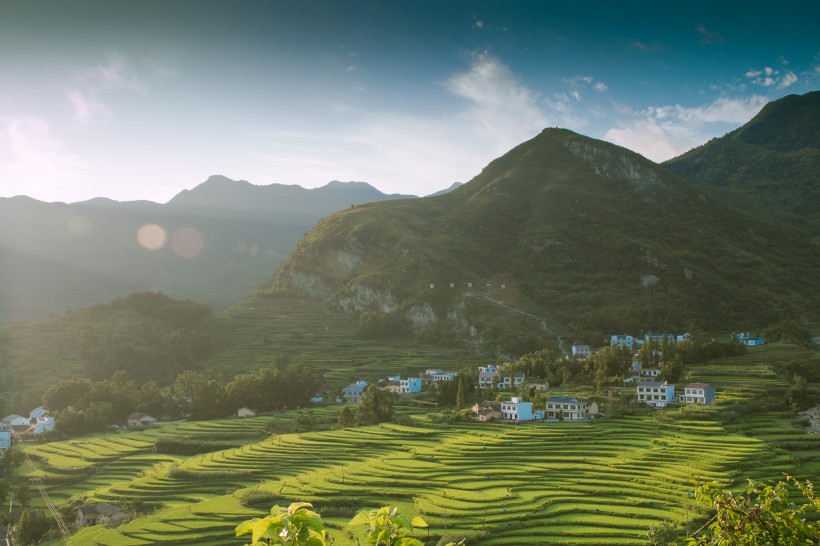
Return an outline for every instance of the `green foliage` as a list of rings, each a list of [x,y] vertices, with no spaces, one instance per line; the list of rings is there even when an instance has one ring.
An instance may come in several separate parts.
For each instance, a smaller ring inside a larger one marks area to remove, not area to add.
[[[651,545],[656,546],[667,546],[674,540],[677,535],[677,527],[672,521],[664,521],[650,527],[647,533],[647,537]]]
[[[393,394],[385,390],[380,389],[374,383],[365,387],[362,398],[357,408],[357,421],[359,425],[371,425],[389,421],[393,418],[394,412],[393,408],[394,398]]]
[[[758,484],[750,480],[744,494],[726,491],[715,482],[699,483],[697,489],[697,499],[716,511],[715,515],[689,539],[689,544],[695,546],[746,546],[792,544],[816,544],[820,533],[820,526],[817,521],[820,516],[820,499],[815,498],[812,482],[802,483],[788,474],[784,480],[771,484]],[[802,503],[798,505],[789,501],[788,483],[800,490],[804,498]]]
[[[802,344],[809,343],[811,339],[811,335],[805,328],[801,326],[795,321],[791,319],[786,319],[778,323],[770,326],[763,331],[764,338],[769,342],[778,342],[798,344]]]
[[[427,524],[421,517],[408,518],[400,514],[397,507],[386,506],[381,508],[358,513],[350,522],[349,526],[368,525],[366,537],[368,544],[379,546],[425,546],[422,541],[408,536],[416,527],[427,528]]]
[[[284,508],[277,505],[272,507],[270,516],[245,521],[236,527],[236,537],[251,533],[252,537],[251,545],[316,546],[326,546],[329,542],[323,523],[319,514],[311,510],[311,503],[295,502]]]
[[[341,429],[350,428],[356,424],[356,420],[354,415],[352,411],[349,406],[346,404],[338,411],[337,428]]]

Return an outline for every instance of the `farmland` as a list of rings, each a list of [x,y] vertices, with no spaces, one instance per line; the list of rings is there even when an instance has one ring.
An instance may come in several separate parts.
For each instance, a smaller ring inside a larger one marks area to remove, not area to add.
[[[718,386],[718,402],[711,407],[687,407],[660,411],[637,409],[619,417],[584,423],[538,423],[520,426],[483,423],[436,424],[427,413],[401,406],[402,423],[348,429],[279,433],[300,419],[296,410],[247,419],[182,423],[144,431],[112,433],[82,439],[27,447],[40,477],[58,506],[77,499],[117,502],[140,501],[146,514],[116,528],[93,527],[79,531],[73,544],[130,545],[153,544],[243,544],[242,539],[232,539],[234,526],[245,519],[266,514],[271,505],[309,500],[322,515],[338,545],[356,544],[345,524],[358,509],[397,504],[405,513],[424,516],[431,528],[416,534],[434,545],[440,536],[472,536],[475,544],[645,544],[648,527],[667,519],[685,526],[700,516],[694,500],[695,475],[735,486],[745,485],[745,479],[777,479],[785,472],[816,480],[820,472],[817,436],[808,435],[785,411],[771,404],[751,413],[758,400],[772,400],[783,393],[786,384],[772,373],[765,361],[755,354],[691,370],[691,377],[702,377]],[[157,451],[162,437],[236,445],[227,449],[189,456]],[[314,408],[312,419],[320,425],[334,422],[337,407]]]

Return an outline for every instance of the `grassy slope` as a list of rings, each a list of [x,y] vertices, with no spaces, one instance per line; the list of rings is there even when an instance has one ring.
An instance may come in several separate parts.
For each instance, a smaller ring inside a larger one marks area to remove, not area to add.
[[[597,344],[601,336],[616,330],[683,329],[695,322],[708,329],[725,328],[727,324],[765,325],[790,313],[812,316],[820,286],[811,272],[820,262],[800,231],[720,201],[711,192],[698,190],[631,152],[563,130],[548,130],[488,165],[475,179],[447,195],[419,200],[375,203],[342,211],[324,220],[304,238],[279,270],[270,289],[295,289],[329,299],[344,309],[376,307],[376,303],[356,298],[365,286],[389,297],[394,309],[400,312],[427,303],[441,316],[461,309],[468,281],[476,287],[503,282],[514,288],[499,297],[555,324],[564,332]],[[657,277],[658,285],[647,289],[640,279]],[[482,317],[468,316],[468,321],[481,321]]]
[[[90,441],[60,442],[26,449],[39,456],[39,471],[45,478],[53,497],[63,503],[70,495],[114,501],[136,497],[167,508],[114,529],[87,529],[77,535],[76,543],[118,545],[169,543],[226,544],[237,522],[265,512],[270,504],[304,500],[315,501],[331,525],[344,526],[352,509],[397,504],[407,513],[423,515],[431,525],[431,536],[442,534],[445,522],[451,531],[491,530],[490,537],[480,541],[480,545],[549,543],[564,544],[644,544],[647,527],[666,518],[682,523],[697,515],[693,503],[693,474],[743,487],[746,478],[761,479],[779,478],[784,471],[815,479],[820,471],[817,437],[808,435],[782,410],[749,411],[764,396],[782,397],[787,385],[771,373],[770,362],[803,357],[806,349],[780,345],[691,370],[689,380],[708,380],[717,386],[718,402],[712,407],[640,412],[633,416],[590,423],[547,423],[524,426],[482,424],[434,425],[422,414],[414,414],[415,427],[386,425],[349,430],[285,434],[257,441],[268,422],[292,419],[295,413],[244,420],[188,423],[146,432],[100,436]],[[151,440],[160,434],[192,438],[233,438],[245,447],[185,458],[148,452]],[[316,418],[333,420],[336,408],[316,409]],[[342,531],[330,527],[338,545],[353,544]]]

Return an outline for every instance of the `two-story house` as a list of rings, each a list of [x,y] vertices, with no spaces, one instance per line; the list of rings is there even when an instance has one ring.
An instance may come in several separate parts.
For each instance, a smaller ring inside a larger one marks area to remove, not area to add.
[[[512,397],[510,401],[501,401],[501,418],[507,420],[518,422],[534,421],[534,416],[532,406],[532,402],[525,402],[519,397]]]
[[[353,404],[359,403],[363,396],[363,392],[367,385],[367,381],[361,380],[347,386],[342,389],[342,398],[345,402]]]
[[[589,357],[591,353],[590,345],[577,344],[573,344],[571,349],[571,353],[573,357],[580,359],[585,359]]]
[[[546,411],[545,413],[546,419],[555,420],[575,421],[587,419],[587,403],[577,399],[577,398],[565,396],[554,396],[548,398],[546,402]]]
[[[684,388],[684,393],[679,396],[679,401],[683,403],[710,404],[715,400],[715,388],[709,384],[703,383],[689,383]]]
[[[660,408],[675,402],[674,387],[666,382],[642,381],[637,385],[637,397],[638,401]]]

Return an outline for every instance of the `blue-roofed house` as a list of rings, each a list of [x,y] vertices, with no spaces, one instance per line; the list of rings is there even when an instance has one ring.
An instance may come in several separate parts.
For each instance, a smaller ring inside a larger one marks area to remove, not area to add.
[[[355,404],[360,402],[363,396],[363,392],[367,385],[367,381],[362,380],[357,381],[357,382],[347,386],[342,389],[342,398],[345,402]]]
[[[578,421],[588,419],[587,410],[587,403],[576,398],[565,396],[554,396],[548,398],[546,402],[545,413],[545,419],[550,420]]]

